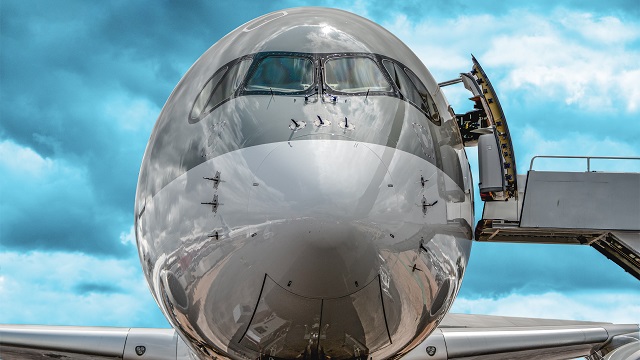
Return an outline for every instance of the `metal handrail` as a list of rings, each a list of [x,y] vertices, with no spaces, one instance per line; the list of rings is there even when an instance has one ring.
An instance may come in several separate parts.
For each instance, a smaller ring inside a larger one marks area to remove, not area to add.
[[[565,156],[543,155],[536,155],[531,159],[529,171],[531,171],[533,167],[534,160],[537,158],[551,158],[574,159],[587,159],[587,172],[591,171],[590,165],[591,159],[597,159],[620,160],[640,160],[640,157],[618,157],[596,156]]]

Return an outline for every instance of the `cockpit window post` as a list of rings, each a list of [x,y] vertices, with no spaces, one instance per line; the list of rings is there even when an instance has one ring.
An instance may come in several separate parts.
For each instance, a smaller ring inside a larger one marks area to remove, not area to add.
[[[324,77],[323,64],[322,60],[318,57],[317,64],[317,80],[318,78],[317,84],[319,91],[318,90],[318,95],[322,102],[324,102],[324,95],[327,89],[326,88]]]

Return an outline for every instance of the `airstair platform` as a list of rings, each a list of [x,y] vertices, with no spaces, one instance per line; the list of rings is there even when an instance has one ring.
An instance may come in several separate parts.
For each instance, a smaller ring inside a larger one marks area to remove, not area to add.
[[[640,172],[613,172],[591,171],[591,160],[640,160],[640,158],[555,156],[537,156],[532,159],[528,173],[517,177],[518,195],[503,201],[486,201],[483,216],[476,228],[476,241],[564,244],[590,245],[640,280]],[[533,170],[534,160],[541,158],[564,159],[586,159],[586,171],[575,172],[563,171],[543,171]]]

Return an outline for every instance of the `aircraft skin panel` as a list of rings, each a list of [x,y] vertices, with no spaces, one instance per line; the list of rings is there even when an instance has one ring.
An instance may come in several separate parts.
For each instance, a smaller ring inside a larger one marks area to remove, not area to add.
[[[561,326],[568,327],[576,325],[595,325],[611,324],[606,322],[579,321],[575,320],[549,319],[534,318],[490,315],[472,314],[447,313],[438,327],[442,329],[449,328],[470,328],[479,329],[483,328],[514,327],[549,326]]]
[[[105,358],[121,358],[123,353],[129,329],[125,328],[91,327],[41,326],[17,325],[0,325],[0,343],[3,347],[0,353],[3,360],[7,359],[4,347],[8,345],[19,346],[28,345],[34,349],[45,349],[49,351],[58,351],[74,353],[84,353],[88,356],[97,356]]]
[[[0,345],[0,358],[4,360],[31,360],[54,359],[94,360],[103,360],[122,359],[122,356],[104,356],[84,354],[74,352],[74,353],[66,351],[34,348],[12,346],[6,345]]]
[[[31,359],[53,358],[64,359],[138,359],[143,355],[148,359],[162,360],[167,359],[189,359],[188,351],[183,341],[179,340],[174,329],[134,328],[55,326],[29,325],[0,325],[0,359],[5,360],[18,359],[22,360]]]
[[[462,314],[447,314],[439,327],[420,345],[406,355],[403,359],[412,360],[446,360],[450,359],[463,360],[564,359],[571,359],[588,356],[616,340],[621,338],[630,343],[627,348],[640,347],[638,324],[617,324],[577,321]],[[637,360],[636,356],[618,358],[628,360]],[[632,354],[632,350],[624,350],[621,354]]]

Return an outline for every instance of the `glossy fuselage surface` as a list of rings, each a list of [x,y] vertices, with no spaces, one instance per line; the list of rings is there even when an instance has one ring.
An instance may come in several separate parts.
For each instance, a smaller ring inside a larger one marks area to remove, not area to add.
[[[455,298],[468,260],[473,219],[471,181],[468,165],[455,120],[437,85],[419,59],[393,35],[372,22],[344,11],[301,7],[269,14],[243,25],[215,44],[194,64],[175,89],[159,116],[143,158],[136,199],[136,233],[141,261],[153,295],[170,322],[200,357],[310,359],[388,358],[401,355],[421,342],[437,325]],[[266,84],[260,63],[282,66],[289,64],[309,73],[294,91]],[[385,86],[353,88],[339,87],[352,76],[379,81]],[[425,90],[412,98],[399,76],[412,77]],[[337,64],[345,64],[343,73],[336,75]],[[376,74],[357,70],[368,65]],[[218,95],[227,80],[230,90]]]

